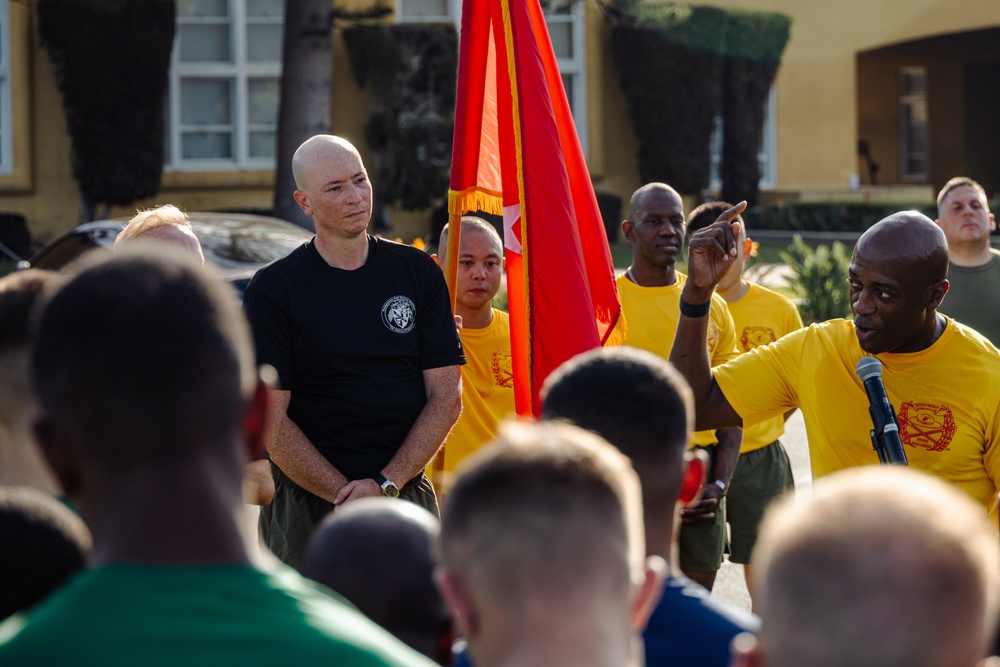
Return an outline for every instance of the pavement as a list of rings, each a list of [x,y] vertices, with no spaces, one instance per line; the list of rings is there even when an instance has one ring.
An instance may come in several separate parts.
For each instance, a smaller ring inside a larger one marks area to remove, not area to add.
[[[812,484],[808,447],[803,419],[799,410],[786,421],[786,432],[780,439],[785,447],[791,461],[797,493],[808,492]],[[751,601],[746,586],[742,565],[731,563],[725,560],[718,574],[713,590],[714,595],[746,610],[751,610]],[[760,264],[748,268],[745,274],[747,279],[771,288],[787,287],[794,274],[793,270],[785,264]]]
[[[796,493],[808,493],[811,488],[812,481],[804,422],[800,411],[796,411],[786,422],[786,432],[780,439],[789,455],[796,487]],[[731,563],[727,559],[723,563],[716,580],[712,595],[746,610],[751,610],[751,602],[744,578],[742,565]]]

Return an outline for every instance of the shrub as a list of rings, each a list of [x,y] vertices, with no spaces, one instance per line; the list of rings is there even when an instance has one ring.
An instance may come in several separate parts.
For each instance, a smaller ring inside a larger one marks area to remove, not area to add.
[[[612,193],[602,192],[596,192],[595,194],[609,244],[617,242],[622,218],[622,198]]]
[[[750,205],[756,204],[759,192],[760,170],[758,155],[763,139],[763,127],[767,102],[781,56],[790,36],[791,19],[787,15],[771,12],[754,12],[730,10],[727,33],[727,51],[723,73],[722,112],[723,126],[722,158],[720,167],[721,199],[725,201],[747,200]]]
[[[168,0],[38,0],[37,9],[41,42],[52,60],[72,143],[72,167],[82,196],[85,220],[94,219],[97,205],[125,205],[158,193],[164,158],[164,102],[175,27],[175,2]]]
[[[835,241],[832,246],[820,245],[814,248],[805,243],[800,235],[796,234],[786,252],[781,253],[781,258],[795,271],[790,285],[798,294],[801,299],[800,310],[804,323],[809,324],[850,315],[848,273],[849,257],[843,244]]]
[[[674,4],[648,4],[635,0],[610,0],[603,5],[611,27],[611,49],[636,135],[639,141],[639,170],[642,181],[666,181],[684,194],[699,194],[710,185],[710,140],[717,116],[722,115],[724,128],[722,169],[723,199],[756,201],[759,183],[758,152],[762,141],[765,106],[779,61],[789,37],[791,20],[783,14]]]
[[[612,15],[611,48],[635,133],[639,141],[638,163],[640,176],[644,182],[665,181],[684,194],[697,194],[709,184],[711,166],[709,146],[715,118],[720,109],[723,57],[725,10],[710,7],[657,6],[634,5]]]
[[[396,203],[406,210],[421,210],[431,208],[442,200],[448,191],[453,133],[458,49],[457,34],[452,24],[395,24],[391,25],[361,25],[345,30],[344,36],[354,74],[361,86],[370,90],[375,98],[375,109],[366,127],[367,142],[377,153],[378,175],[373,181],[378,191],[376,201],[381,207]]]

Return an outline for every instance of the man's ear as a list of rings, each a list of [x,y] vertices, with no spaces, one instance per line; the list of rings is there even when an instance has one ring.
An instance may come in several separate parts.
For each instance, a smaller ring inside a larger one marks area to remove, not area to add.
[[[303,190],[296,190],[293,194],[294,199],[298,204],[305,215],[310,216],[312,215],[311,210],[311,205],[309,201],[308,196]]]
[[[621,227],[623,235],[626,240],[630,242],[634,242],[634,226],[630,221],[626,219],[621,222]]]
[[[945,279],[940,281],[931,287],[931,292],[930,299],[928,303],[928,308],[937,310],[944,298],[949,288],[949,281]]]
[[[431,257],[435,262],[440,270],[444,271],[444,267],[441,260],[438,255],[435,253],[431,255]]]
[[[437,567],[434,572],[434,580],[444,600],[452,615],[457,633],[467,639],[474,639],[480,632],[480,624],[475,605],[465,583],[459,575],[442,567]]]
[[[663,588],[663,583],[666,577],[667,567],[666,563],[660,556],[649,556],[645,562],[644,577],[635,597],[632,608],[632,626],[638,632],[642,632],[645,628],[652,613],[659,602]]]
[[[70,498],[77,497],[82,487],[80,471],[78,467],[74,448],[66,438],[61,437],[58,430],[47,417],[41,416],[33,424],[33,431],[36,442],[40,449],[46,462],[57,480],[65,497]]]

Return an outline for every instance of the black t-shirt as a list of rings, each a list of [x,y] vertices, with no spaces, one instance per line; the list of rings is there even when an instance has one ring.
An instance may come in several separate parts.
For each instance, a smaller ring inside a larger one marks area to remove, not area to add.
[[[257,272],[244,295],[244,307],[254,333],[258,362],[275,366],[283,389],[291,392],[288,414],[322,455],[350,480],[375,476],[396,453],[426,402],[423,370],[465,363],[442,273],[426,252],[407,246],[369,236],[369,256],[364,266],[350,272],[329,266],[315,249],[315,239]]]

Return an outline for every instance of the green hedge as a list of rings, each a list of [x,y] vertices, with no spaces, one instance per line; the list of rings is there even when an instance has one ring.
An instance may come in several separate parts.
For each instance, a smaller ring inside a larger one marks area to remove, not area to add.
[[[72,168],[84,202],[84,218],[92,219],[97,205],[125,205],[158,193],[164,158],[164,104],[175,25],[175,2],[168,0],[38,0],[37,9],[41,42],[53,62],[72,145]]]
[[[806,203],[750,208],[743,215],[747,222],[749,229],[840,232],[863,232],[881,219],[893,213],[910,209],[920,211],[933,220],[937,217],[937,211],[934,205],[886,203]],[[994,207],[1000,204],[1000,199],[989,203],[992,210],[998,210]]]

